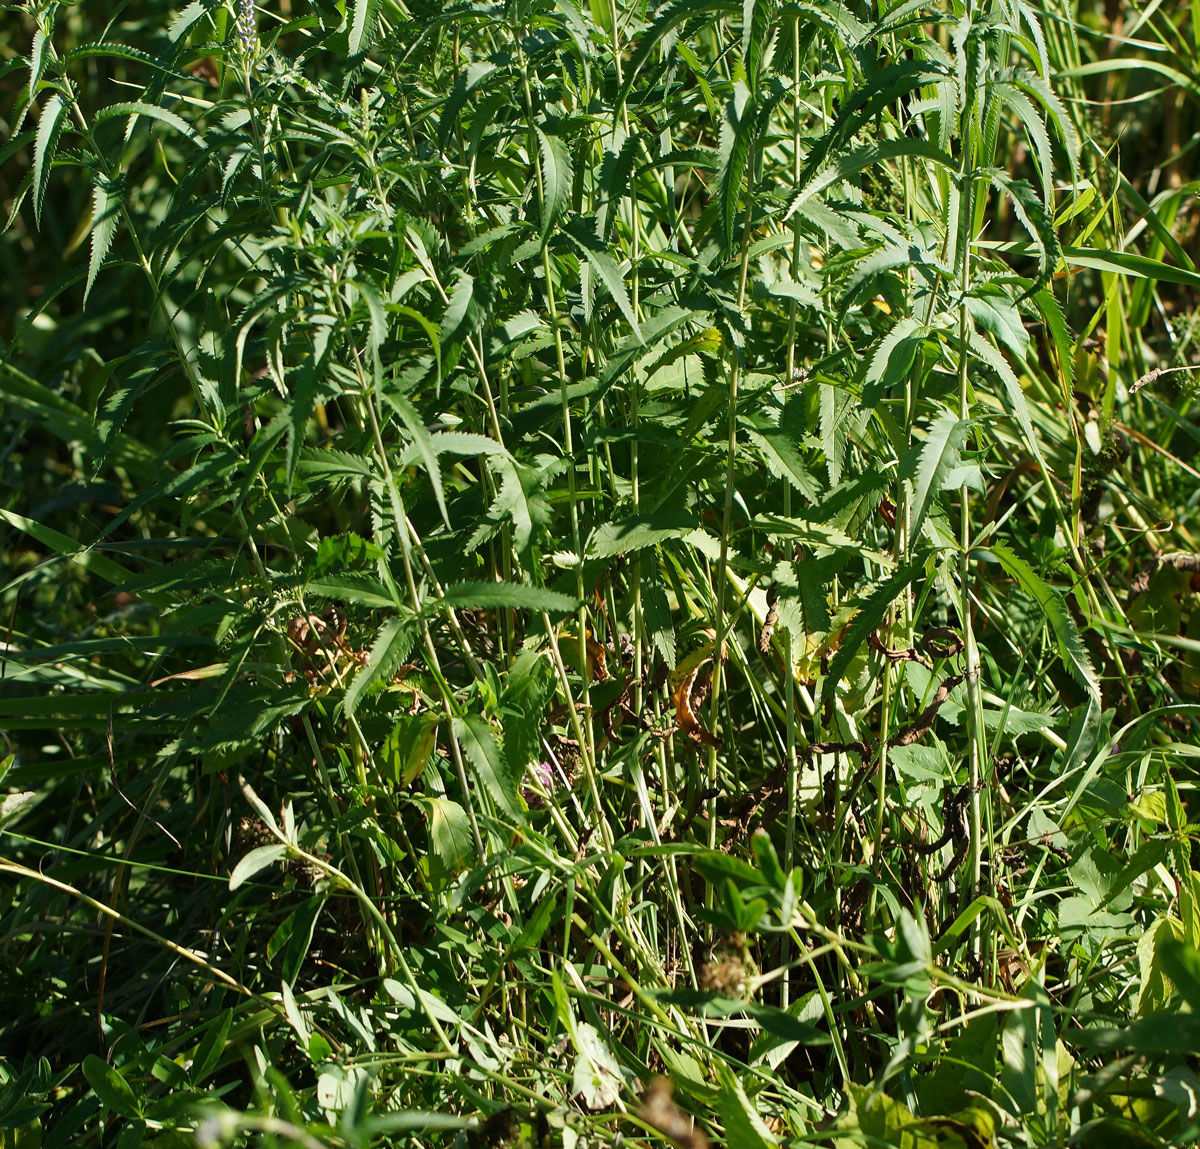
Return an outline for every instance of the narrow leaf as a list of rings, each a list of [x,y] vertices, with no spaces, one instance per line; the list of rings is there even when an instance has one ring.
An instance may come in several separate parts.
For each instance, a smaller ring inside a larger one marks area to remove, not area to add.
[[[387,682],[412,649],[416,636],[416,626],[409,620],[394,618],[381,628],[371,649],[367,662],[355,676],[346,689],[344,704],[347,715],[352,718],[364,693],[378,682]]]
[[[609,252],[608,247],[596,236],[589,223],[579,216],[574,216],[563,228],[573,241],[576,248],[604,286],[633,330],[635,338],[640,342],[644,342],[621,271]]]
[[[40,227],[42,205],[51,168],[54,148],[69,105],[58,91],[54,91],[44,105],[38,124],[35,141],[33,168],[35,223]]]
[[[574,178],[569,150],[564,142],[557,136],[549,136],[538,126],[536,130],[541,156],[542,190],[541,218],[541,229],[543,240],[547,237],[557,221],[568,207]]]
[[[85,305],[98,272],[109,251],[116,229],[122,198],[122,189],[119,181],[108,181],[103,175],[97,174],[93,187],[93,206],[91,226],[91,250],[84,294]]]
[[[357,57],[365,53],[372,45],[376,29],[377,17],[380,0],[350,0],[348,15],[348,49],[350,57]]]
[[[520,584],[478,581],[457,583],[446,588],[443,603],[456,608],[489,609],[507,608],[564,613],[574,612],[579,603],[571,596],[544,588]]]
[[[925,442],[922,446],[910,504],[910,539],[919,540],[931,497],[935,498],[945,487],[946,476],[958,466],[969,426],[969,422],[959,419],[950,411],[943,411],[929,427]]]
[[[1041,577],[1030,564],[999,542],[991,546],[992,552],[1005,570],[1040,606],[1055,637],[1060,656],[1071,675],[1097,699],[1100,695],[1100,685],[1081,637],[1062,596]]]
[[[524,821],[516,783],[512,776],[500,746],[486,720],[479,715],[470,714],[453,720],[454,733],[475,773],[500,810],[509,817],[518,822]]]

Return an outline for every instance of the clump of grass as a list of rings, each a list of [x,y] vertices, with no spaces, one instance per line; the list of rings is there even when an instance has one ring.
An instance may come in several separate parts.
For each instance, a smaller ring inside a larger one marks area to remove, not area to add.
[[[1195,654],[1192,402],[1155,394],[1190,367],[1192,268],[1184,183],[1159,194],[1106,146],[1121,95],[1093,12],[1006,2],[936,5],[525,3],[504,9],[352,1],[345,6],[147,5],[142,16],[34,3],[5,29],[10,220],[0,253],[13,275],[3,336],[5,617],[2,931],[10,1007],[0,1028],[0,1125],[32,1144],[694,1144],[1086,1145],[1137,1133],[1157,1145],[1193,1142],[1200,887],[1191,868]],[[1186,70],[1180,29],[1153,6],[1140,15]]]

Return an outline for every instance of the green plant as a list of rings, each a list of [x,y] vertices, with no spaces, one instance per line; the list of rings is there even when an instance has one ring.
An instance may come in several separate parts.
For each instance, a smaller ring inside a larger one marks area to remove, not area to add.
[[[0,1127],[15,1144],[578,1144],[718,1140],[726,1144],[1097,1145],[1137,1130],[1152,1143],[1190,1144],[1200,934],[1191,864],[1195,655],[1191,602],[1194,422],[1150,395],[1176,329],[1137,334],[1173,284],[1182,309],[1200,280],[1172,229],[1186,192],[1145,200],[1088,116],[1087,19],[1050,3],[669,3],[653,8],[560,0],[436,8],[375,0],[93,11],[45,0],[9,9],[6,265],[16,268],[3,338],[6,613],[3,939],[15,1014],[0,1030]],[[1108,364],[1088,358],[1101,321]],[[1184,41],[1147,8],[1164,44]]]

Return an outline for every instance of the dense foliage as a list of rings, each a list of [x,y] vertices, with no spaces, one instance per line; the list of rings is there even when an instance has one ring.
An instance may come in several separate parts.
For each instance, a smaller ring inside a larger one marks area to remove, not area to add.
[[[1200,875],[1192,868],[1200,669],[1199,424],[1188,370],[1200,326],[1194,193],[1200,34],[1196,6],[1057,0],[750,0],[422,2],[367,0],[111,5],[33,1],[3,6],[0,369],[4,674],[0,682],[0,1146],[451,1145],[911,1146],[1186,1145],[1200,1137]]]

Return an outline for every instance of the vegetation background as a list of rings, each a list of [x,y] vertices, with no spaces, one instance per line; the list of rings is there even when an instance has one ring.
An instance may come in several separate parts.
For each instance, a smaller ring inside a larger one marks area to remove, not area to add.
[[[1196,359],[1200,5],[1116,0],[667,0],[569,0],[82,4],[7,3],[0,29],[0,420],[3,673],[0,679],[0,1147],[491,1145],[1186,1146],[1200,1139],[1200,887],[1194,860],[1200,661]]]

